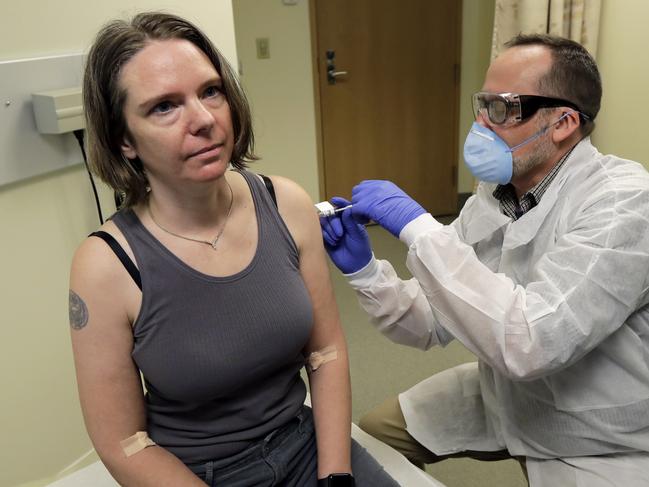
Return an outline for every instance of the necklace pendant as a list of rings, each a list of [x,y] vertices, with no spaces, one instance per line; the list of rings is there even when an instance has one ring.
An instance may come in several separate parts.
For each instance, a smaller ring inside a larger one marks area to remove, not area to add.
[[[146,209],[152,221],[158,228],[166,233],[178,238],[184,239],[185,240],[210,245],[216,252],[218,242],[225,229],[227,223],[231,213],[234,201],[234,195],[231,187],[226,178],[225,183],[229,189],[230,195],[230,201],[227,213],[223,222],[220,230],[212,241],[184,236],[173,232],[167,229],[158,223],[154,216],[150,206],[150,199],[147,200]]]

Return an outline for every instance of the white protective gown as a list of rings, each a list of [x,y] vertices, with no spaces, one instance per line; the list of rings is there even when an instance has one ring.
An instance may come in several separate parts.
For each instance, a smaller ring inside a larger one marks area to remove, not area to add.
[[[585,470],[592,467],[593,454],[638,458],[644,463],[635,485],[649,485],[649,204],[649,175],[640,164],[598,152],[586,138],[577,145],[535,208],[515,222],[503,215],[492,193],[496,186],[482,182],[452,225],[443,226],[426,213],[406,226],[399,237],[410,247],[406,263],[414,278],[401,281],[387,261],[372,260],[365,268],[347,277],[379,330],[395,342],[425,349],[457,339],[479,357],[479,364],[466,364],[430,377],[399,396],[411,436],[438,455],[467,450],[496,450],[506,447],[512,455],[528,456],[531,485],[543,485],[539,464],[546,472],[579,470],[573,463],[586,462]],[[565,485],[601,485],[588,478],[585,484],[563,478]],[[619,479],[614,470],[604,468],[600,475]],[[565,468],[568,456],[573,465]]]

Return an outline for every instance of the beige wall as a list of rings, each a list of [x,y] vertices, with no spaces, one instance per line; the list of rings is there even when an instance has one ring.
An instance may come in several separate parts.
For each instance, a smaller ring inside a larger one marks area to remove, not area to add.
[[[0,310],[0,382],[2,390],[0,405],[2,440],[0,444],[0,486],[11,486],[54,475],[91,448],[83,425],[78,402],[68,332],[67,302],[69,261],[78,243],[98,225],[88,178],[81,165],[57,173],[0,188]],[[232,62],[236,62],[231,0],[200,0],[169,2],[150,0],[114,0],[110,2],[71,0],[44,1],[24,0],[15,2],[0,17],[0,61],[82,51],[87,47],[98,27],[110,18],[141,10],[164,9],[183,15],[199,24]],[[110,211],[110,195],[103,190],[104,214]]]
[[[593,135],[593,141],[602,153],[611,153],[643,163],[649,169],[649,145],[647,141],[649,102],[647,91],[649,84],[649,65],[645,49],[649,41],[649,32],[646,27],[646,21],[649,17],[649,3],[645,0],[602,0],[602,16],[597,58],[603,82],[603,97],[601,110],[597,120],[597,127]]]
[[[308,192],[313,200],[319,199],[316,144],[314,96],[312,74],[308,0],[300,0],[295,6],[285,6],[281,1],[233,0],[237,48],[241,69],[241,78],[249,98],[253,114],[257,152],[262,159],[254,164],[254,170],[268,174],[280,174],[295,180]],[[256,59],[255,38],[265,38],[270,39],[270,59]]]

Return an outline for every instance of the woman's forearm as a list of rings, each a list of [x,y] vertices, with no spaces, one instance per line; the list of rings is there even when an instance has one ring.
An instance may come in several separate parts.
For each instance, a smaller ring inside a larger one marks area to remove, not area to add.
[[[337,359],[324,364],[309,374],[309,378],[316,432],[318,459],[318,478],[322,478],[331,473],[351,472],[351,461],[350,457],[351,441],[351,397],[347,350],[339,346],[337,350]]]
[[[122,452],[113,452],[109,455],[99,455],[113,477],[123,486],[130,487],[170,487],[174,486],[193,487],[205,487],[205,483],[182,463],[179,459],[163,448],[156,446],[151,446],[127,458]]]

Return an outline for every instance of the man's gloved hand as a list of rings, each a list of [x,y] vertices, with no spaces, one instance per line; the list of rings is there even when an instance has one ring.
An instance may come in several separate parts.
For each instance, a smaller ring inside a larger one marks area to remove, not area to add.
[[[321,217],[320,221],[325,247],[329,256],[334,263],[343,273],[348,274],[358,271],[367,265],[372,257],[372,251],[368,235],[364,225],[355,221],[352,215],[352,208],[348,208],[340,213],[330,217]],[[342,207],[351,204],[345,198],[333,197],[331,201],[335,207]]]
[[[357,218],[367,218],[373,220],[398,238],[401,231],[406,225],[419,216],[427,212],[422,207],[392,182],[381,180],[365,180],[352,189],[352,213]]]

